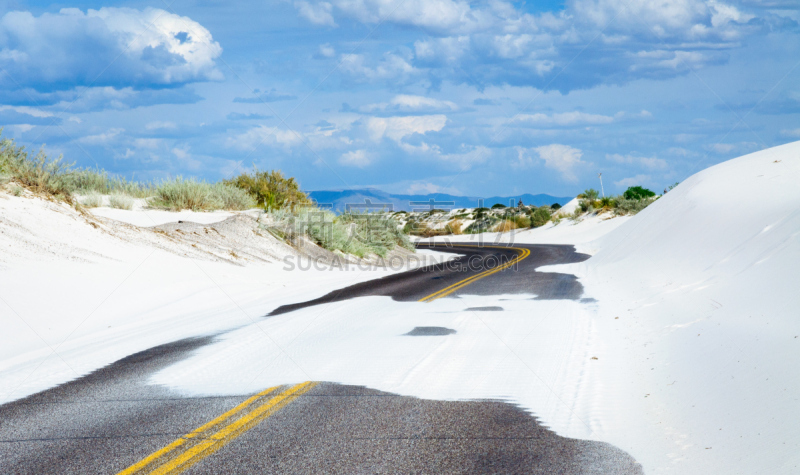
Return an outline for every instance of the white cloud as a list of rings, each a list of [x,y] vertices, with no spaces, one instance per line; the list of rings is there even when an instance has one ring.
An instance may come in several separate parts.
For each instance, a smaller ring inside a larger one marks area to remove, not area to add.
[[[796,129],[787,129],[781,130],[781,135],[791,137],[800,137],[800,128]]]
[[[38,109],[33,107],[25,106],[12,106],[4,105],[0,107],[0,111],[8,110],[12,110],[18,113],[28,115],[34,117],[41,118],[45,118],[52,117],[55,115],[49,112]]]
[[[261,125],[236,136],[228,138],[226,142],[227,146],[244,150],[251,150],[263,144],[274,146],[291,147],[302,143],[303,141],[299,135],[293,131],[289,130],[278,129]]]
[[[429,115],[427,116],[413,116],[381,118],[375,117],[369,118],[366,124],[367,129],[372,139],[376,141],[381,140],[384,136],[397,142],[401,141],[404,137],[417,133],[422,134],[433,131],[439,131],[443,129],[447,121],[446,115]]]
[[[481,12],[471,9],[469,4],[464,1],[442,0],[407,0],[398,3],[392,0],[334,0],[335,5],[345,14],[365,23],[376,23],[386,21],[400,24],[417,26],[441,32],[466,31],[473,31],[479,28],[489,18]]]
[[[575,168],[586,164],[580,160],[583,154],[581,150],[567,145],[559,144],[552,144],[550,145],[537,147],[533,149],[545,163],[546,167],[553,169],[559,172],[566,181],[576,181]]]
[[[611,154],[606,154],[607,159],[617,163],[626,164],[636,164],[651,169],[666,169],[668,165],[665,160],[654,157],[643,157],[631,155]]]
[[[358,109],[367,113],[379,111],[383,112],[387,111],[396,112],[422,112],[445,111],[454,111],[458,110],[458,105],[450,101],[415,95],[397,95],[388,102],[369,104]]]
[[[330,44],[326,43],[319,46],[319,54],[324,57],[329,58],[335,56],[335,50]]]
[[[491,155],[491,150],[484,146],[468,147],[462,144],[462,152],[458,153],[442,154],[438,154],[438,158],[445,161],[457,164],[458,167],[463,170],[467,170],[477,164],[484,163]]]
[[[373,156],[365,151],[366,150],[360,149],[362,150],[355,150],[344,153],[339,159],[339,163],[346,166],[352,166],[362,168],[367,166],[371,164],[373,160]]]
[[[145,130],[171,129],[176,129],[176,124],[172,122],[168,121],[155,121],[149,123],[145,125]]]
[[[155,138],[138,138],[134,140],[134,145],[138,148],[154,149],[158,148],[161,144],[162,140]]]
[[[295,1],[294,5],[302,16],[314,24],[321,25],[336,26],[332,13],[333,7],[329,2],[321,2],[313,4],[306,1]]]
[[[344,54],[341,58],[341,70],[350,74],[360,79],[371,81],[385,79],[396,79],[410,76],[418,72],[410,63],[408,59],[394,53],[387,53],[377,64],[371,67],[366,64],[366,59],[364,55],[356,54]]]
[[[223,50],[206,28],[189,18],[152,8],[142,10],[104,7],[98,10],[90,9],[85,13],[75,8],[65,8],[56,13],[44,13],[38,17],[27,11],[11,11],[0,18],[0,49],[3,53],[6,70],[19,81],[31,87],[45,87],[65,81],[75,86],[84,85],[144,86],[177,84],[200,80],[220,80],[223,76],[215,67],[215,60]]]
[[[521,114],[511,119],[510,123],[525,123],[537,125],[554,125],[559,126],[582,125],[595,125],[608,124],[614,122],[614,117],[596,114],[584,113],[585,112],[573,111],[575,112],[557,113],[549,115],[543,113],[529,114]]]
[[[77,140],[78,142],[87,144],[92,145],[100,145],[105,144],[112,141],[118,137],[125,130],[121,128],[110,128],[107,132],[99,134],[91,135],[83,137]]]

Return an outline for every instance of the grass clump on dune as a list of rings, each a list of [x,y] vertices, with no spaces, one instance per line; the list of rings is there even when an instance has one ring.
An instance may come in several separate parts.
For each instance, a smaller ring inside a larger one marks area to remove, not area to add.
[[[255,166],[252,173],[243,173],[229,180],[225,180],[224,183],[244,190],[254,199],[258,206],[268,210],[307,206],[312,205],[306,194],[299,189],[299,185],[294,178],[287,178],[279,171],[259,171]]]
[[[149,202],[152,207],[176,211],[187,209],[195,211],[207,211],[224,209],[229,210],[243,210],[255,207],[255,202],[245,190],[223,183],[209,183],[192,179],[186,179],[179,177],[170,181],[163,181],[155,186],[155,197]]]
[[[88,194],[95,192],[104,195],[112,194],[116,193],[138,198],[146,198],[154,195],[154,190],[152,184],[148,184],[126,180],[125,178],[110,176],[108,172],[104,170],[78,169],[71,174],[70,181],[70,186],[73,191],[79,194]]]
[[[30,157],[24,146],[17,146],[13,140],[0,138],[0,174],[8,176],[26,188],[36,193],[42,194],[73,203],[70,184],[71,170],[71,164],[64,163],[61,156],[56,159],[49,159],[41,149],[35,156]]]
[[[126,194],[118,193],[114,193],[109,196],[109,201],[110,207],[120,209],[128,210],[132,210],[134,203],[134,199]]]
[[[337,251],[363,258],[373,254],[382,257],[397,246],[412,250],[414,246],[403,232],[398,229],[394,220],[381,216],[365,214],[345,214],[338,217],[329,211],[313,207],[304,207],[293,210],[287,209],[277,210],[270,213],[274,223],[273,228],[280,235],[292,237],[304,235],[321,247],[331,251]]]
[[[84,196],[80,201],[82,205],[88,208],[94,208],[103,206],[103,196],[95,191],[91,191]]]

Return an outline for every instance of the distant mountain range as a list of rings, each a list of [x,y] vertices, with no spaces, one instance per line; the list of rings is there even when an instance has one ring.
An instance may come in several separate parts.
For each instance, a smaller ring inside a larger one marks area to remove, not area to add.
[[[308,196],[321,205],[327,205],[334,211],[339,213],[347,210],[348,206],[360,210],[368,209],[374,211],[384,209],[396,211],[406,211],[430,209],[432,204],[435,208],[442,209],[475,208],[479,206],[479,200],[483,199],[483,207],[489,207],[498,203],[508,206],[512,201],[515,206],[520,198],[525,205],[543,206],[557,203],[563,206],[574,197],[558,197],[546,194],[523,194],[503,197],[497,196],[485,198],[470,196],[459,196],[442,193],[419,195],[390,194],[376,189],[367,189],[310,191]]]

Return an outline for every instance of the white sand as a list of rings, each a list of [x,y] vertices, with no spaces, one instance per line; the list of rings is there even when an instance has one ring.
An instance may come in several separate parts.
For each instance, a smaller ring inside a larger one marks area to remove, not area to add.
[[[532,295],[474,296],[423,303],[399,303],[383,297],[370,297],[305,309],[272,318],[258,318],[279,305],[306,299],[378,274],[352,271],[284,272],[275,263],[241,266],[196,261],[142,248],[128,249],[117,262],[98,263],[6,260],[0,278],[0,316],[8,330],[0,336],[0,388],[13,388],[1,400],[16,398],[83,373],[138,349],[187,336],[232,329],[213,344],[150,378],[185,394],[240,394],[272,385],[312,379],[362,385],[406,395],[440,399],[500,398],[523,406],[561,435],[607,441],[634,455],[648,473],[797,473],[800,460],[800,320],[797,308],[800,303],[800,141],[729,161],[693,176],[635,217],[604,220],[602,215],[576,224],[569,221],[513,235],[518,242],[572,243],[595,256],[583,263],[547,269],[578,274],[592,302],[531,300]],[[458,331],[446,337],[403,337],[414,326],[444,326]],[[44,231],[35,253],[42,254],[47,239],[58,241],[58,231]],[[2,226],[0,248],[12,241],[13,224]],[[505,308],[502,312],[466,311],[468,307],[494,306]],[[67,230],[68,221],[49,224]],[[0,199],[4,218],[8,202]],[[483,235],[486,242],[499,236]]]

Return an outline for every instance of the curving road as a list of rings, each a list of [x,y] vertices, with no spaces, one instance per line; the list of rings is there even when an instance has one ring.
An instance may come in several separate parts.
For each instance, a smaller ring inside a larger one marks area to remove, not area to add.
[[[354,386],[311,382],[266,389],[261,393],[226,397],[187,398],[147,383],[149,376],[214,340],[210,337],[169,343],[131,356],[69,383],[0,407],[0,474],[194,473],[198,474],[317,473],[592,473],[641,474],[641,468],[630,455],[606,443],[563,438],[539,424],[534,417],[510,404],[494,401],[427,401]],[[285,314],[296,308],[365,295],[386,295],[404,301],[453,297],[463,293],[479,294],[529,292],[540,298],[579,298],[582,290],[574,276],[536,271],[543,265],[585,260],[570,246],[525,246],[482,248],[461,245],[437,250],[463,255],[452,263],[408,272],[342,289],[316,300],[276,309],[271,315]],[[433,327],[423,327],[422,335],[440,335]]]
[[[572,245],[547,245],[517,244],[509,245],[433,244],[423,243],[416,246],[420,249],[428,249],[461,255],[451,261],[356,284],[333,292],[316,299],[280,307],[271,312],[269,316],[284,314],[301,308],[365,296],[389,296],[398,301],[426,301],[446,297],[456,297],[461,294],[482,295],[494,295],[508,293],[534,293],[538,299],[579,299],[583,292],[583,287],[575,277],[569,274],[536,271],[541,266],[582,262],[590,257],[585,254],[577,253]]]

